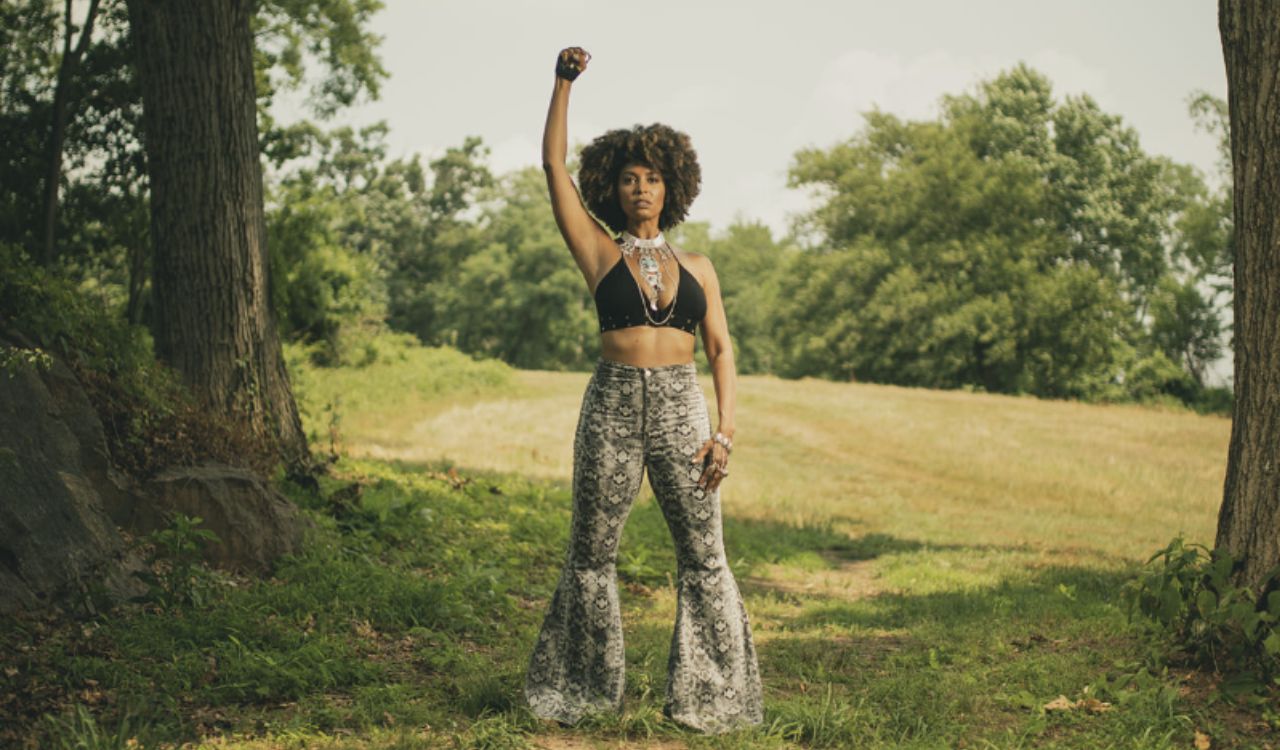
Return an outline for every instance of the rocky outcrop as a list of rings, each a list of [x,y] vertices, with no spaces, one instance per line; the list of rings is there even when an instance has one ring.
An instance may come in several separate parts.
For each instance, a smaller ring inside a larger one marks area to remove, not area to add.
[[[202,518],[201,528],[213,531],[220,541],[206,545],[205,554],[208,561],[223,568],[245,572],[268,573],[274,560],[283,555],[298,552],[304,525],[295,505],[252,472],[219,463],[195,467],[175,467],[165,470],[146,483],[145,502],[137,503],[127,525],[139,534],[168,525],[168,519],[175,511]]]
[[[89,592],[102,588],[108,599],[119,599],[143,590],[138,581],[129,574],[139,563],[128,556],[120,535],[105,509],[95,478],[113,489],[102,426],[71,371],[56,358],[46,373],[24,365],[0,374],[0,612],[41,609],[57,603],[73,603],[77,609],[92,609],[95,605]]]
[[[138,552],[127,549],[121,531],[137,536],[167,525],[175,512],[202,517],[201,527],[211,529],[222,541],[204,546],[208,562],[241,572],[268,572],[277,557],[299,549],[306,525],[293,504],[253,472],[219,464],[169,468],[142,484],[117,470],[112,462],[101,421],[71,370],[55,356],[47,370],[22,363],[0,369],[0,613],[46,609],[56,605],[79,613],[122,601],[146,590],[133,573],[143,565]],[[0,346],[31,346],[11,331],[0,336]]]

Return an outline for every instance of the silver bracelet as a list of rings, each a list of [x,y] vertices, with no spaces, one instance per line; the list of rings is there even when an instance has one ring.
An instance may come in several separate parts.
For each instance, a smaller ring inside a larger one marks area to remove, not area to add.
[[[718,430],[713,437],[714,441],[722,445],[726,450],[726,451],[731,453],[733,441]]]

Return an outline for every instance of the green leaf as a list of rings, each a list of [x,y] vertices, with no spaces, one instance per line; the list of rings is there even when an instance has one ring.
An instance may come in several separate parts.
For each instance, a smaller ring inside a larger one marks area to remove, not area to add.
[[[1230,609],[1230,618],[1243,625],[1251,619],[1256,619],[1253,605],[1247,601],[1238,601],[1233,604]]]
[[[1159,595],[1158,604],[1157,615],[1159,619],[1167,624],[1172,622],[1177,619],[1183,608],[1183,602],[1179,593],[1174,587],[1170,586],[1162,590]]]
[[[1208,572],[1213,586],[1218,590],[1222,590],[1228,586],[1228,579],[1234,562],[1232,556],[1227,552],[1223,550],[1215,550],[1213,554],[1214,559],[1209,568]]]
[[[1250,609],[1247,615],[1243,615],[1241,619],[1241,627],[1247,641],[1253,642],[1257,635],[1258,628],[1261,623],[1258,613],[1254,610]]]
[[[1196,599],[1196,606],[1201,615],[1207,617],[1217,608],[1218,600],[1214,592],[1207,589],[1203,589],[1198,592]]]
[[[1261,682],[1256,675],[1245,673],[1239,673],[1227,677],[1220,685],[1220,689],[1224,694],[1233,698],[1240,698],[1250,694],[1255,693],[1263,688],[1265,683]]]

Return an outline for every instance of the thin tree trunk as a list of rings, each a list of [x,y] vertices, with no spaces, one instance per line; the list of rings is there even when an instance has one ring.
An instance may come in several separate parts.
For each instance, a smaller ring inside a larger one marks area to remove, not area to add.
[[[1234,368],[1235,403],[1223,502],[1218,519],[1216,545],[1244,561],[1237,582],[1258,588],[1271,568],[1280,563],[1280,6],[1270,0],[1219,0],[1219,22],[1227,75],[1233,172],[1235,229]]]
[[[239,418],[256,434],[277,444],[278,456],[294,469],[308,464],[307,446],[285,367],[270,302],[262,178],[257,127],[251,19],[255,3],[245,0],[128,0],[143,95],[145,143],[150,176],[153,255],[153,291],[157,353],[183,375],[190,388],[213,410]]]
[[[126,320],[131,324],[140,325],[144,324],[143,293],[147,278],[147,252],[150,246],[144,241],[139,241],[135,238],[127,248],[126,253],[128,272],[128,296],[125,314]],[[153,324],[147,327],[154,328]]]
[[[57,257],[56,234],[62,159],[66,128],[73,109],[69,101],[72,77],[89,44],[100,0],[91,0],[80,37],[74,49],[71,44],[72,32],[72,0],[65,0],[63,53],[60,61],[52,108],[52,119],[47,149],[47,168],[44,195],[43,263],[47,266],[53,264]]]

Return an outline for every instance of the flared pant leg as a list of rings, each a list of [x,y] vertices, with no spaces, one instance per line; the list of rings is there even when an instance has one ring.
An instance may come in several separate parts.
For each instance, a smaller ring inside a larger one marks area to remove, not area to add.
[[[571,724],[591,713],[621,710],[625,661],[616,574],[617,544],[643,478],[643,392],[640,374],[609,367],[601,359],[586,388],[574,437],[573,512],[566,560],[532,654],[526,676],[525,696],[535,715]]]
[[[706,404],[692,364],[672,371],[661,370],[647,382],[646,449],[645,457],[649,480],[673,538],[677,559],[677,610],[669,657],[665,713],[677,722],[707,733],[717,733],[763,722],[762,691],[749,619],[724,549],[719,489],[708,493],[696,485],[704,466],[690,461],[710,435],[710,421]]]
[[[702,469],[690,460],[710,434],[708,411],[692,364],[642,369],[602,359],[598,362],[583,401],[574,443],[573,518],[567,558],[531,658],[526,678],[526,699],[536,715],[573,724],[586,714],[621,708],[624,680],[624,657],[616,575],[617,545],[645,469],[674,540],[678,563],[677,615],[670,651],[665,712],[677,722],[711,734],[763,721],[761,688],[748,618],[724,552],[718,491],[709,494],[695,485]]]

